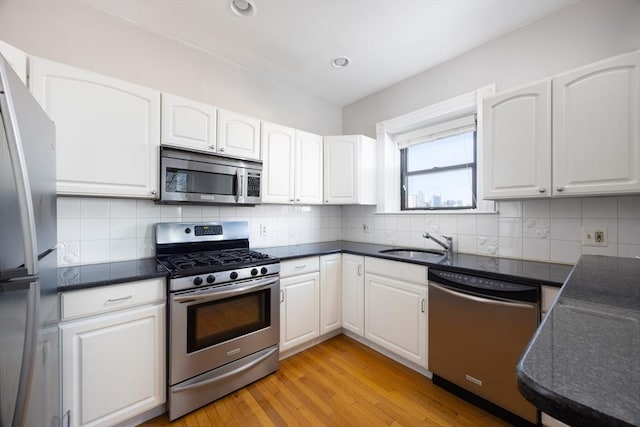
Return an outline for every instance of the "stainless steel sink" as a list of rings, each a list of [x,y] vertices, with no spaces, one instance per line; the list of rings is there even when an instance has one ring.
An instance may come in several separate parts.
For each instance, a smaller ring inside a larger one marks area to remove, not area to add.
[[[446,253],[444,251],[424,249],[396,248],[398,249],[390,249],[380,250],[379,253],[382,253],[395,256],[416,259],[430,260],[439,259],[445,257]]]

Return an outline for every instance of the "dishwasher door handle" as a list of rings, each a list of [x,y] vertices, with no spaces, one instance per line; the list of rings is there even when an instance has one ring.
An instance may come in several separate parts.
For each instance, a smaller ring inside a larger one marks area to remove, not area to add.
[[[465,299],[476,302],[481,303],[499,306],[514,307],[529,309],[535,309],[535,304],[531,304],[518,302],[507,301],[503,301],[480,297],[467,294],[461,291],[452,289],[429,281],[429,285],[453,296]]]

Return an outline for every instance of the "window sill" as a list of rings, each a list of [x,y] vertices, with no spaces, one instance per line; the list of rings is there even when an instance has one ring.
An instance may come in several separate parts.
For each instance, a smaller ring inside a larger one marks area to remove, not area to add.
[[[499,211],[491,210],[489,211],[485,210],[483,211],[475,209],[455,210],[442,210],[432,211],[428,210],[420,211],[401,211],[379,212],[375,212],[374,215],[497,215]]]

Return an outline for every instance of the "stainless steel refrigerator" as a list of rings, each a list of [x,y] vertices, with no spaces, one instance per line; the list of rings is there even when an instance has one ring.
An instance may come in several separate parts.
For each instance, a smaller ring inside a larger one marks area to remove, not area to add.
[[[58,329],[59,307],[56,286],[55,261],[56,230],[55,157],[55,126],[4,58],[0,54],[0,427],[17,426],[60,426],[59,359]]]

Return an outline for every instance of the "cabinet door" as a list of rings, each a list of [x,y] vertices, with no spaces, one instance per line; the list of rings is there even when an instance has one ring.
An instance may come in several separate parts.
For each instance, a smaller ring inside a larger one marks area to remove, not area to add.
[[[271,123],[264,122],[262,126],[262,147],[263,169],[261,180],[262,186],[262,203],[294,203],[294,193],[295,131],[290,128]]]
[[[215,152],[216,148],[216,107],[173,95],[162,93],[162,143],[180,147],[204,151]]]
[[[260,120],[247,116],[218,108],[217,145],[218,152],[226,155],[258,160],[260,159]]]
[[[553,163],[554,195],[591,195],[636,192],[640,192],[640,50],[634,53],[619,56],[584,67],[553,79]]]
[[[342,327],[342,287],[341,254],[333,254],[320,257],[320,334],[324,334]]]
[[[522,197],[551,197],[551,84],[549,80],[520,89],[497,95],[483,102],[484,127],[483,150],[484,197],[490,199]]]
[[[281,279],[280,283],[284,299],[281,304],[281,321],[280,352],[285,351],[319,336],[319,272],[310,273]]]
[[[63,412],[71,411],[71,426],[109,426],[119,423],[163,404],[165,400],[164,329],[164,304],[120,312],[61,325],[62,339],[63,399]]]
[[[31,92],[56,124],[57,189],[59,194],[153,198],[157,197],[160,132],[160,93],[151,89],[65,65],[37,58],[31,58],[30,73]]]
[[[360,336],[364,336],[364,257],[350,254],[342,254],[342,327]]]
[[[27,54],[24,52],[0,40],[0,53],[16,73],[25,85],[27,85]]]
[[[312,204],[323,204],[323,137],[321,136],[301,131],[296,131],[295,182],[295,199],[296,203]]]
[[[330,204],[357,204],[358,176],[359,175],[357,159],[359,155],[358,142],[357,137],[351,136],[325,137],[324,152],[324,195],[325,203]]]
[[[427,318],[426,314],[427,300],[426,302],[427,292],[426,286],[409,283],[368,273],[365,276],[365,337],[375,343],[419,366],[426,368],[426,330]]]

